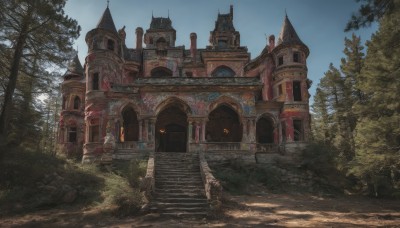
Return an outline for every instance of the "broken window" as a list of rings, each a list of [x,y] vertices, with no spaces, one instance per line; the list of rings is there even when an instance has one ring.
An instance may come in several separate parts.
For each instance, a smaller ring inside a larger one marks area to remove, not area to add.
[[[294,141],[299,141],[303,140],[303,127],[302,120],[293,120],[294,136]]]
[[[294,81],[293,84],[293,95],[294,101],[302,101],[301,88],[301,82],[299,81]]]

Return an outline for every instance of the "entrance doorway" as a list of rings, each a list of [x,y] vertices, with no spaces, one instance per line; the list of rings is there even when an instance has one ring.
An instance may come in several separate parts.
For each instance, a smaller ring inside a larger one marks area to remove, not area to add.
[[[187,130],[188,126],[186,113],[181,110],[179,106],[171,105],[159,113],[157,117],[156,128],[156,151],[161,152],[186,152],[187,142]]]
[[[207,122],[206,129],[206,137],[208,142],[241,142],[242,136],[242,126],[239,120],[238,114],[230,107],[226,105],[221,105],[215,109],[210,113],[208,117],[209,121]]]
[[[257,143],[266,144],[270,144],[274,143],[274,125],[272,120],[268,117],[262,117],[257,121],[256,128]]]

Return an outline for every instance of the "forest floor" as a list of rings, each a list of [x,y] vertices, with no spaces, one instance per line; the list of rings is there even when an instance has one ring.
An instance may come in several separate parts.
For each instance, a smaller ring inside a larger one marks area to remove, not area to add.
[[[140,215],[133,217],[117,218],[98,210],[86,210],[66,207],[39,211],[32,213],[0,218],[0,227],[165,227],[281,227],[400,227],[400,200],[375,199],[358,196],[330,195],[320,196],[308,193],[283,193],[277,194],[265,192],[252,195],[236,195],[225,194],[223,207],[220,215],[213,219],[199,218],[166,218],[156,214]]]

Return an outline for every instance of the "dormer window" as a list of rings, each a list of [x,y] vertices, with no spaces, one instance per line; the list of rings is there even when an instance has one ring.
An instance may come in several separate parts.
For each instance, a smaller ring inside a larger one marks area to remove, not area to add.
[[[227,46],[227,41],[225,40],[218,40],[218,47],[221,48],[226,48]]]
[[[284,59],[283,61],[283,56],[279,56],[281,57],[278,57],[278,66],[279,66],[283,65]]]
[[[294,52],[293,55],[293,62],[301,63],[300,62],[300,53],[298,52]]]
[[[112,50],[110,51],[114,51],[114,41],[110,39],[107,41],[107,49]]]
[[[215,77],[233,77],[235,76],[235,72],[230,68],[226,66],[221,66],[217,67],[212,73],[212,76]]]

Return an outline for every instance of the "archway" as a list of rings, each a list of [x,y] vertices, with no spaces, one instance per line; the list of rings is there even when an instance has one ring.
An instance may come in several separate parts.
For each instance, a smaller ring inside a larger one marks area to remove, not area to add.
[[[138,121],[136,113],[132,107],[127,107],[122,110],[123,125],[123,129],[121,130],[120,137],[120,141],[138,141],[139,127]]]
[[[208,117],[209,121],[207,122],[206,129],[206,138],[208,142],[241,142],[242,136],[242,126],[239,120],[238,114],[230,107],[226,105],[220,105],[210,113]]]
[[[212,77],[233,77],[235,76],[235,72],[230,68],[226,66],[220,66],[216,68],[212,73]]]
[[[263,116],[257,121],[256,128],[256,135],[257,143],[266,144],[270,143],[274,143],[274,125],[272,120],[271,119],[271,118]]]
[[[156,151],[163,152],[186,152],[187,142],[187,127],[188,129],[187,115],[182,109],[182,105],[172,103],[174,104],[169,105],[160,112],[157,117],[156,126]]]
[[[171,77],[172,75],[172,71],[170,69],[163,67],[156,67],[158,68],[154,68],[151,72],[151,76],[154,77]]]

